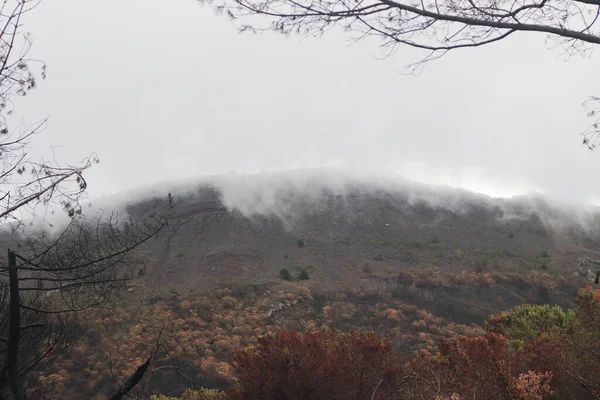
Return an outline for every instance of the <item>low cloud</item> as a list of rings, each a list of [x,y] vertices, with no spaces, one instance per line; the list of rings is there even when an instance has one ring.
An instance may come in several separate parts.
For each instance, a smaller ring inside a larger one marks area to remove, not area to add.
[[[291,229],[308,213],[327,206],[333,196],[340,205],[348,205],[359,196],[389,197],[396,200],[401,199],[405,207],[424,206],[448,211],[458,215],[467,215],[483,208],[496,214],[498,222],[524,221],[534,217],[541,221],[546,229],[558,233],[565,233],[574,228],[591,233],[600,231],[600,219],[597,207],[566,202],[548,198],[536,193],[505,198],[495,198],[454,187],[429,185],[408,180],[399,175],[385,172],[368,172],[334,168],[307,169],[259,174],[233,174],[209,176],[193,180],[160,183],[131,190],[98,202],[98,208],[124,210],[129,206],[151,199],[162,199],[170,192],[176,200],[193,198],[209,188],[217,191],[223,206],[231,211],[238,212],[249,218],[260,216],[274,216],[280,219],[286,228]],[[345,218],[352,219],[351,213],[345,213]]]

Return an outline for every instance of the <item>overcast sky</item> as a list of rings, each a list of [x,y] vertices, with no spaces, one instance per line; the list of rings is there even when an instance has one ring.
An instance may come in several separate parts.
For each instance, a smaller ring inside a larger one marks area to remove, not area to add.
[[[497,196],[506,196],[535,190],[574,200],[600,199],[600,153],[587,150],[581,144],[580,132],[590,123],[581,104],[588,95],[600,95],[600,57],[564,59],[559,50],[548,51],[542,35],[513,35],[513,39],[480,49],[458,51],[428,65],[418,77],[404,74],[410,51],[402,48],[393,56],[381,61],[377,42],[351,44],[336,32],[319,39],[263,35],[238,34],[234,23],[192,0],[46,0],[25,19],[26,27],[36,37],[31,55],[48,63],[48,78],[28,97],[17,102],[17,116],[32,122],[50,115],[50,126],[37,140],[36,152],[48,155],[53,144],[59,160],[74,162],[95,151],[103,161],[88,174],[92,196],[104,195],[155,182],[231,172],[247,173],[326,166],[392,171],[423,182],[449,184]]]

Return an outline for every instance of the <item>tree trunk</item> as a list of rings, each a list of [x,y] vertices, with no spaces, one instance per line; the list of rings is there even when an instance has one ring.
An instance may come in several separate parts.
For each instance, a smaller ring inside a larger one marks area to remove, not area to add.
[[[125,395],[134,388],[137,383],[141,380],[145,373],[148,368],[152,358],[151,356],[145,363],[139,366],[136,370],[125,383],[125,384],[118,389],[109,399],[112,400],[122,400]]]
[[[8,249],[9,279],[10,294],[9,311],[9,332],[6,357],[6,369],[11,389],[15,400],[22,400],[26,398],[25,391],[20,376],[18,362],[18,356],[20,333],[20,300],[19,291],[18,270],[16,264],[16,260],[15,253]]]

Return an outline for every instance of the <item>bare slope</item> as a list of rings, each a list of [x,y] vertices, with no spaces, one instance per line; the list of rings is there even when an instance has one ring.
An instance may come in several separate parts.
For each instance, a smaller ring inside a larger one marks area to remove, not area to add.
[[[264,180],[253,185],[251,176],[232,202],[231,184],[209,183],[175,194],[176,204],[171,224],[161,237],[144,248],[141,256],[148,266],[143,282],[138,283],[142,292],[154,294],[169,291],[184,294],[218,286],[230,282],[264,282],[277,279],[280,268],[286,268],[294,274],[304,267],[311,272],[311,284],[332,287],[350,279],[349,271],[360,268],[366,259],[377,269],[425,268],[432,265],[453,273],[478,268],[524,272],[537,268],[552,274],[572,276],[577,271],[582,257],[600,258],[600,251],[595,214],[553,206],[539,197],[525,197],[508,200],[498,200],[460,190],[419,186],[370,184],[359,182],[331,185],[321,182],[298,185],[294,180],[278,181],[275,188],[265,186]],[[131,212],[142,215],[150,213],[160,201],[155,199],[128,205]],[[583,267],[584,273],[594,274],[593,263]],[[300,248],[296,242],[302,238],[306,246]]]

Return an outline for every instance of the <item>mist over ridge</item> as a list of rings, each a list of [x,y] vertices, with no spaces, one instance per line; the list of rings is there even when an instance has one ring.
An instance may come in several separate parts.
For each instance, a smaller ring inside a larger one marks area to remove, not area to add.
[[[591,204],[579,204],[556,200],[535,192],[514,196],[509,198],[495,197],[455,187],[420,183],[389,172],[370,172],[336,168],[309,168],[302,169],[254,174],[241,174],[235,173],[206,176],[191,180],[172,181],[143,186],[96,200],[92,209],[121,210],[148,200],[166,198],[168,193],[172,193],[176,204],[183,200],[199,199],[208,192],[215,193],[221,205],[230,211],[238,212],[249,218],[255,216],[274,216],[280,219],[287,229],[291,229],[303,214],[327,205],[329,199],[334,198],[343,205],[362,196],[367,196],[401,202],[403,207],[424,206],[458,215],[465,215],[482,208],[494,213],[498,222],[539,218],[544,227],[556,233],[563,233],[576,227],[591,235],[600,232],[600,208]]]

